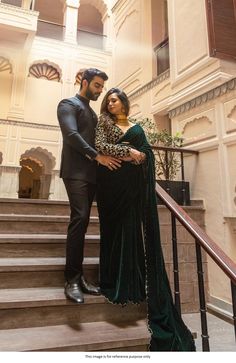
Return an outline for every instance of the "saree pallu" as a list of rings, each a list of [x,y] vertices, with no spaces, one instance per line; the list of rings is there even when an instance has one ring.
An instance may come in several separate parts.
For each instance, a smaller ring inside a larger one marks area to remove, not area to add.
[[[154,156],[143,131],[139,125],[134,125],[119,139],[119,143],[128,144],[140,151],[144,152],[146,156],[145,162],[139,166],[128,162],[123,162],[121,167],[116,170],[111,171],[107,168],[100,165],[98,169],[97,180],[97,202],[100,221],[100,237],[101,241],[100,252],[100,285],[102,293],[110,302],[124,305],[129,302],[138,303],[146,299],[148,315],[148,326],[151,334],[150,351],[195,351],[195,344],[191,333],[185,325],[174,305],[171,291],[165,267],[161,245],[155,188],[155,177]]]

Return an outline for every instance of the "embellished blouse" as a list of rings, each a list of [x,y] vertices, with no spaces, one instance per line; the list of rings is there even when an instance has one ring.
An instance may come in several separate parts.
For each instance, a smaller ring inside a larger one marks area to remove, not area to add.
[[[121,157],[125,157],[129,156],[131,146],[124,145],[118,144],[119,140],[124,134],[124,133],[115,123],[108,115],[101,115],[99,118],[96,129],[95,140],[95,147],[97,151],[105,155],[110,155],[118,158]]]

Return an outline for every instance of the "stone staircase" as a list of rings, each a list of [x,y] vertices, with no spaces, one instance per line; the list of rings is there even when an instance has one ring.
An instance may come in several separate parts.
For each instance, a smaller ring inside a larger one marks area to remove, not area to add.
[[[69,219],[69,208],[67,202],[55,202],[51,201],[0,199],[0,351],[80,351],[84,352],[93,351],[144,351],[148,350],[149,336],[146,321],[146,304],[138,305],[130,304],[125,307],[118,305],[111,304],[100,296],[85,295],[85,303],[79,305],[65,299],[64,292],[64,272],[66,232]],[[98,277],[99,235],[99,226],[96,205],[92,209],[91,218],[86,237],[84,269],[85,274],[89,281],[97,282]]]

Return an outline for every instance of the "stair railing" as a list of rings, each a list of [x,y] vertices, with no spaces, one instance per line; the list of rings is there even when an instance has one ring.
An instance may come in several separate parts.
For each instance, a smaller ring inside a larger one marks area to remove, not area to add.
[[[206,304],[204,282],[204,274],[202,260],[202,248],[211,257],[223,272],[227,275],[230,280],[231,284],[234,329],[235,337],[236,339],[236,265],[224,252],[205,232],[170,196],[157,182],[156,185],[156,191],[158,196],[169,210],[171,214],[172,232],[172,241],[174,276],[174,299],[177,310],[181,313],[181,305],[179,283],[178,258],[177,245],[176,218],[180,223],[192,236],[195,240],[197,267],[199,298],[200,309],[201,325],[202,349],[204,351],[210,351],[208,329],[207,323]]]
[[[180,170],[181,174],[180,175],[182,183],[182,191],[183,201],[183,205],[186,205],[186,196],[185,183],[184,185],[185,179],[184,160],[184,154],[189,154],[193,155],[198,156],[199,152],[198,150],[187,149],[183,147],[177,147],[157,146],[153,146],[152,144],[152,149],[158,151],[163,151],[165,155],[165,161],[168,166],[169,156],[171,153],[175,153],[180,155]],[[166,178],[168,179],[168,169],[167,172]]]

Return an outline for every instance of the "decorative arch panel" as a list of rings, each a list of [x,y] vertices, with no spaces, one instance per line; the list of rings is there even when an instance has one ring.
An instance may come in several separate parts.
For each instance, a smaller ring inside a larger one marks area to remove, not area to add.
[[[0,72],[4,72],[6,71],[10,73],[12,73],[12,66],[7,58],[6,58],[2,56],[0,56]]]
[[[80,69],[76,75],[75,81],[75,85],[80,85],[81,83],[82,76],[84,72],[86,69],[87,68],[83,68],[81,69]]]
[[[21,160],[27,158],[31,159],[35,161],[43,167],[45,174],[51,174],[53,168],[55,167],[56,163],[56,159],[51,152],[50,152],[46,149],[40,148],[42,147],[38,147],[36,148],[32,148],[28,150],[26,150],[24,154],[21,155]]]
[[[56,65],[47,61],[38,61],[31,65],[29,69],[29,77],[32,77],[42,79],[47,79],[45,80],[60,82],[61,80],[61,72],[60,68]]]

